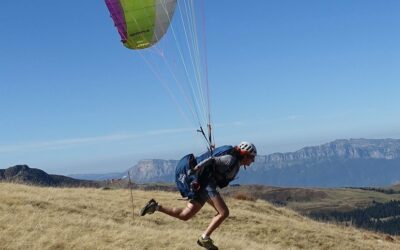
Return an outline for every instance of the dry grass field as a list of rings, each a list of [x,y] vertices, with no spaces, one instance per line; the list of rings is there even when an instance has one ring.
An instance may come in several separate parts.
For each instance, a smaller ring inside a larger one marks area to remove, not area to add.
[[[0,249],[167,249],[202,249],[196,245],[197,238],[202,232],[215,212],[207,205],[193,220],[183,222],[160,213],[142,217],[136,216],[140,208],[152,196],[162,204],[174,206],[185,206],[185,202],[177,200],[178,193],[158,191],[133,191],[135,215],[133,218],[129,189],[107,190],[84,188],[43,188],[14,184],[0,183]],[[230,216],[213,235],[213,239],[221,249],[360,249],[400,249],[400,238],[359,230],[354,228],[316,222],[306,218],[288,209],[275,207],[269,203],[261,200],[253,201],[240,200],[229,198],[226,202],[230,208]]]

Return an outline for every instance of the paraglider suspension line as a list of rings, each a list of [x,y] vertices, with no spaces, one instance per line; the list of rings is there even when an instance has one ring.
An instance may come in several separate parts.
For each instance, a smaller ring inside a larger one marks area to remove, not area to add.
[[[196,131],[199,132],[203,135],[203,136],[206,141],[207,142],[209,151],[212,153],[214,147],[212,143],[212,139],[211,126],[212,125],[208,124],[208,139],[207,137],[201,125],[200,127],[201,128]]]

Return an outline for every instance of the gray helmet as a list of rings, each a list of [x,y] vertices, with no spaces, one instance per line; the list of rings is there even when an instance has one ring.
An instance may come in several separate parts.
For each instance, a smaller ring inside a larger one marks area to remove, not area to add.
[[[243,151],[250,154],[250,155],[255,156],[257,155],[257,150],[255,146],[253,146],[255,145],[249,142],[244,141],[240,143],[237,147]]]

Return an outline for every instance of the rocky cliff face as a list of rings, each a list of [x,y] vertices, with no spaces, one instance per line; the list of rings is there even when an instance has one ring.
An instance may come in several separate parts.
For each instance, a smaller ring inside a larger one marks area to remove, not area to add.
[[[350,139],[348,140],[338,140],[318,146],[303,148],[295,152],[283,153],[276,153],[257,157],[255,163],[246,171],[241,171],[238,182],[243,183],[254,183],[270,185],[293,186],[354,186],[389,185],[400,181],[400,140],[392,139]],[[174,171],[177,161],[171,160],[143,160],[129,170],[133,179],[137,182],[152,182],[165,181],[170,182],[174,181]]]
[[[327,187],[350,186],[382,186],[395,184],[400,181],[400,140],[390,139],[351,139],[349,140],[338,140],[318,146],[312,147],[306,147],[295,152],[287,153],[277,153],[265,156],[260,156],[248,171],[242,172],[241,181],[247,183],[259,183],[272,185],[289,186],[316,186]]]
[[[165,160],[155,159],[153,160],[149,159],[147,160],[143,160],[139,161],[137,165],[128,170],[131,176],[134,181],[139,183],[154,182],[170,182],[174,180],[175,167],[178,161],[176,160]]]
[[[400,158],[400,140],[388,139],[351,139],[349,140],[338,140],[318,146],[310,147],[306,147],[295,152],[289,153],[277,153],[259,157],[259,161],[262,161],[266,163],[280,162],[284,161],[309,160],[347,159],[388,159],[386,160]]]
[[[338,140],[318,146],[310,147],[306,147],[295,152],[285,153],[276,153],[264,156],[259,156],[254,164],[256,169],[261,168],[265,169],[278,168],[283,168],[288,167],[302,163],[314,163],[326,161],[349,160],[355,160],[359,159],[368,160],[378,159],[383,160],[387,160],[400,159],[400,140],[392,139],[351,139],[347,140]]]

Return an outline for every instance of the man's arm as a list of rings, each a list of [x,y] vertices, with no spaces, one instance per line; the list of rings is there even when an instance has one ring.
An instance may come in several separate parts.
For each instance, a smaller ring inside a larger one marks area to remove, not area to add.
[[[211,156],[211,157],[208,158],[202,161],[195,166],[193,170],[197,172],[201,172],[206,168],[207,168],[212,165],[215,161],[215,158]]]

